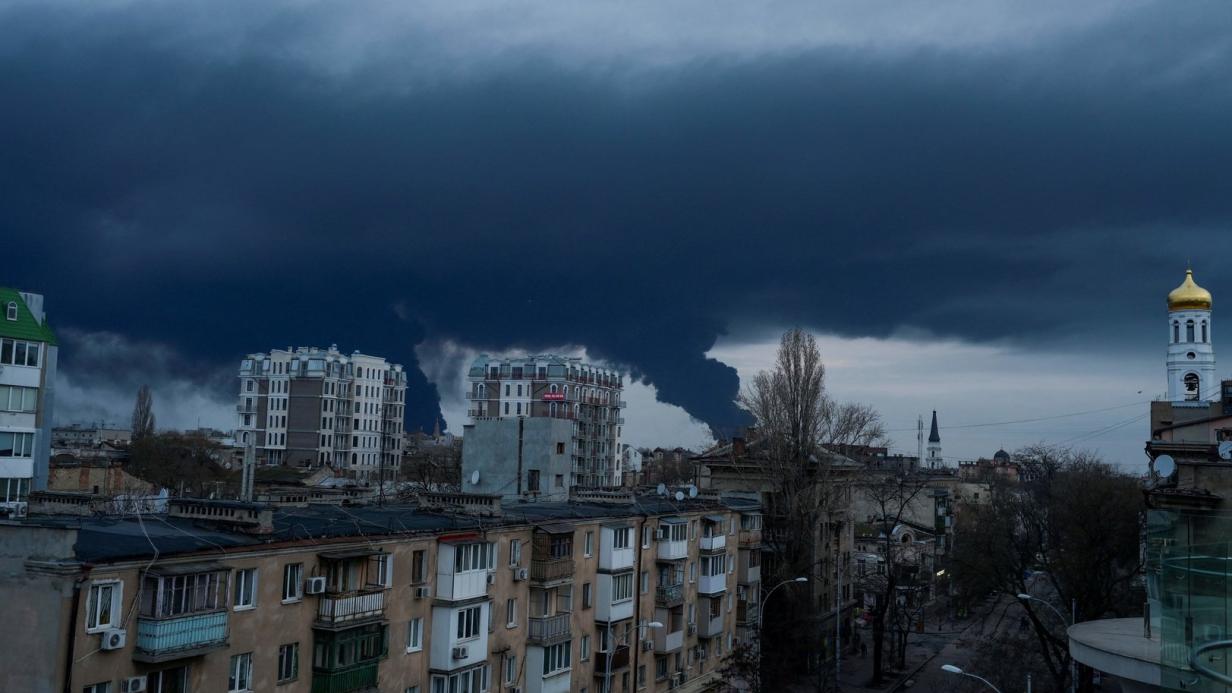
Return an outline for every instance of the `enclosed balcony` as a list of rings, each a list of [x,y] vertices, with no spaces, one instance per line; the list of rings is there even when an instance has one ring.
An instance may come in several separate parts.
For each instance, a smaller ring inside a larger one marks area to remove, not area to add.
[[[724,551],[726,547],[726,518],[720,515],[706,515],[702,521],[702,533],[699,544],[699,550],[710,552]]]
[[[698,616],[698,633],[700,637],[707,638],[717,637],[723,634],[724,626],[724,619],[722,611],[722,598],[702,600]]]
[[[436,576],[436,597],[443,600],[457,601],[486,596],[488,587],[488,572],[495,569],[494,543],[477,541],[477,535],[464,537],[443,539],[439,546]]]
[[[137,624],[133,660],[154,663],[201,655],[227,646],[228,632],[228,613],[226,609],[226,577],[230,569],[212,562],[154,567],[145,573]]]
[[[635,574],[631,572],[612,575],[599,573],[596,578],[596,585],[595,620],[599,622],[615,622],[633,618],[634,612]]]
[[[376,690],[379,662],[388,654],[388,629],[384,624],[368,624],[340,631],[317,631],[314,638],[312,678],[312,693],[356,693]]]
[[[574,575],[573,546],[574,526],[563,523],[537,526],[533,535],[530,574],[531,580],[546,586],[571,582]]]
[[[311,693],[355,693],[377,690],[378,674],[378,662],[369,662],[349,668],[326,672],[320,671],[313,671]]]
[[[602,527],[600,531],[600,544],[599,571],[613,572],[632,569],[634,565],[633,528],[626,524],[613,524]]]
[[[326,591],[319,597],[314,627],[332,629],[348,628],[370,621],[380,620],[384,615],[386,585],[390,580],[391,555],[376,550],[360,549],[323,552],[319,556],[326,583]]]
[[[737,576],[738,583],[747,585],[760,582],[760,570],[761,556],[759,550],[740,550],[738,555]]]
[[[684,588],[682,584],[673,584],[669,585],[660,585],[656,588],[655,597],[656,605],[662,607],[668,607],[677,606],[683,603],[684,593]]]
[[[550,616],[529,618],[527,640],[529,644],[544,645],[549,645],[571,639],[571,613],[560,613]]]
[[[684,623],[678,609],[671,617],[669,627],[653,629],[654,651],[658,654],[662,654],[679,651],[683,647],[684,637]]]
[[[656,536],[658,545],[656,554],[659,561],[674,561],[687,559],[688,553],[688,526],[686,520],[679,518],[666,518],[660,522]]]

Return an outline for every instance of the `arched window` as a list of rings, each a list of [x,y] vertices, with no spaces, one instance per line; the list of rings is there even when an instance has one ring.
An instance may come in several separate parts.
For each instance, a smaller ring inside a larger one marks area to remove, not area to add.
[[[1197,374],[1192,372],[1185,375],[1183,380],[1186,400],[1198,400],[1200,397],[1200,380]]]
[[[1201,327],[1201,340],[1204,344],[1208,342],[1207,322],[1202,320]]]
[[[554,394],[557,393],[558,389],[557,385],[553,383],[553,384],[550,385],[549,391]]]
[[[12,321],[16,321],[18,317],[18,307],[16,301],[10,301],[6,307],[6,319]]]
[[[486,385],[483,383],[479,383],[477,386],[477,392],[479,399],[485,399]]]
[[[1173,321],[1172,326],[1172,342],[1175,343],[1180,342],[1179,321]]]
[[[1195,326],[1193,320],[1188,320],[1186,323],[1186,341],[1191,343],[1195,341]]]

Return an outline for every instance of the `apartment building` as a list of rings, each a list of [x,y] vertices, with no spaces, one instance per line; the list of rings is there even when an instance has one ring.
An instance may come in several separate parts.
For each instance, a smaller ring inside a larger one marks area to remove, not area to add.
[[[31,489],[46,489],[48,480],[53,406],[58,350],[56,338],[48,326],[41,295],[0,287],[0,512],[22,513]]]
[[[491,357],[483,354],[472,363],[468,373],[469,424],[464,428],[463,477],[468,479],[478,470],[480,487],[471,490],[520,497],[533,496],[554,500],[567,496],[571,487],[612,488],[622,485],[622,449],[620,441],[623,430],[623,376],[615,371],[584,363],[577,358],[548,355],[521,357]]]
[[[305,347],[250,354],[240,361],[236,443],[255,446],[258,464],[309,467],[328,465],[359,481],[393,480],[401,462],[405,413],[406,373],[401,365],[390,363],[383,358],[355,352],[345,356],[334,345],[328,348]]]
[[[356,690],[396,693],[596,693],[716,690],[722,659],[736,645],[736,618],[751,606],[735,597],[757,589],[755,575],[737,572],[736,548],[755,540],[740,527],[758,510],[746,501],[708,497],[682,501],[624,493],[503,507],[495,496],[426,493],[417,504],[370,506],[311,505],[277,506],[173,498],[167,516],[104,517],[93,514],[87,496],[37,494],[27,519],[0,521],[0,595],[13,605],[11,627],[27,634],[0,651],[0,690],[84,691],[349,693]]]

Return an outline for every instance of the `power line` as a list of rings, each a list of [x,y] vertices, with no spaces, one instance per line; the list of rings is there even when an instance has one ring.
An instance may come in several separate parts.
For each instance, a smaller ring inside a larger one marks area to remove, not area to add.
[[[1011,425],[1044,421],[1073,417],[1116,410],[1144,404],[1149,404],[1150,400],[1139,401],[1108,407],[1034,418],[982,423],[939,426],[939,429],[946,430],[965,429]],[[910,428],[889,429],[885,432],[900,432],[917,431],[915,427]]]

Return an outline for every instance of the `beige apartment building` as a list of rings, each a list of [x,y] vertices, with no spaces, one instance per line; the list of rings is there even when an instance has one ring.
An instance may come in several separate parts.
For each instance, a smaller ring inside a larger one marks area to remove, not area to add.
[[[28,518],[0,522],[0,595],[12,608],[14,637],[0,653],[0,690],[140,693],[275,691],[289,693],[409,693],[699,691],[719,688],[721,660],[736,645],[737,616],[756,607],[741,599],[758,592],[757,573],[739,565],[738,552],[755,550],[761,536],[740,528],[760,523],[756,503],[711,495],[688,500],[595,492],[560,502],[501,507],[498,497],[457,494],[424,495],[418,503],[389,505],[264,505],[174,498],[166,515],[105,516],[69,494],[36,494]]]

